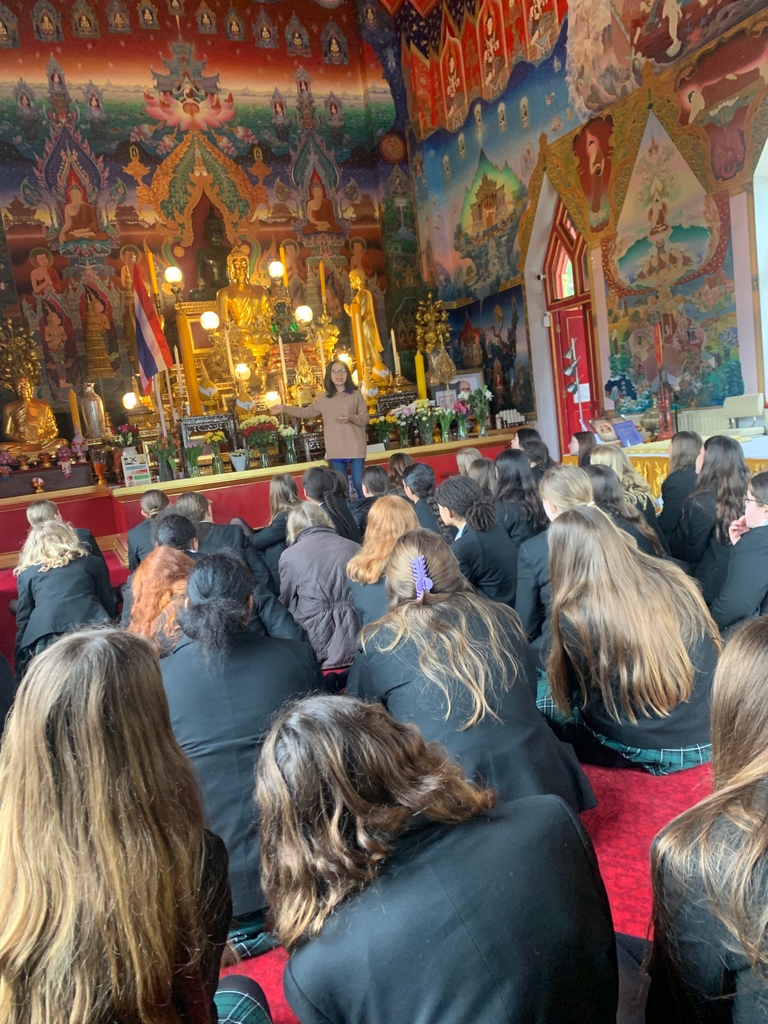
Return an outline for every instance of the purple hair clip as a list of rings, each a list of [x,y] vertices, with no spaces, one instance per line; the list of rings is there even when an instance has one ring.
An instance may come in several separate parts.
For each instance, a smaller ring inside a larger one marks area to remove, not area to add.
[[[416,592],[416,600],[421,602],[425,594],[433,589],[433,581],[428,577],[425,559],[423,555],[416,558],[411,559],[411,564],[413,573]]]

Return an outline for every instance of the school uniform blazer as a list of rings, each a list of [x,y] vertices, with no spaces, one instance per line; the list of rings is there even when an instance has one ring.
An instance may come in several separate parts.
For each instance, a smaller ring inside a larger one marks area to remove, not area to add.
[[[210,828],[224,840],[229,856],[229,878],[232,891],[234,914],[239,917],[263,909],[266,904],[259,882],[259,845],[253,801],[254,769],[273,716],[284,703],[322,688],[322,677],[310,649],[303,643],[252,635],[244,629],[236,634],[225,654],[209,658],[198,643],[182,635],[174,650],[160,662],[175,737],[193,764],[198,777],[205,814]]]
[[[254,532],[248,540],[252,548],[259,553],[268,568],[273,581],[273,588],[275,593],[279,592],[279,574],[278,567],[280,556],[287,546],[286,529],[288,511],[282,511],[276,515],[268,525],[259,530]]]
[[[349,589],[354,607],[361,627],[380,618],[389,610],[389,600],[386,593],[385,579],[383,575],[378,581],[370,584],[365,584],[348,578]]]
[[[482,596],[514,608],[516,595],[518,551],[503,527],[497,523],[488,531],[478,531],[465,526],[463,532],[453,541],[451,548],[456,557],[463,574]]]
[[[509,1024],[514,1021],[542,1024],[615,1024],[617,1004],[617,972],[611,914],[592,845],[575,815],[556,797],[534,797],[499,806],[458,826],[421,822],[400,838],[375,880],[360,893],[348,897],[325,922],[318,936],[301,944],[291,957],[284,973],[285,996],[301,1024]]]
[[[644,517],[649,526],[655,531],[665,552],[669,553],[669,542],[658,522],[658,517],[656,513],[656,506],[652,499],[649,495],[645,495],[642,502],[635,506]]]
[[[260,552],[255,549],[241,527],[235,524],[229,525],[201,522],[198,526],[198,552],[202,555],[225,550],[232,551],[244,558],[251,570],[254,581],[259,583],[272,593],[276,593],[274,581]]]
[[[116,606],[105,560],[90,554],[73,559],[66,565],[42,572],[34,565],[26,569],[17,577],[18,603],[16,615],[17,634],[16,645],[17,653],[48,634],[62,634],[90,623],[107,622],[116,616]]]
[[[701,584],[705,601],[709,606],[715,601],[726,580],[731,546],[730,542],[723,543],[717,538],[716,507],[716,495],[712,492],[703,492],[690,498],[685,502],[681,519],[672,541],[672,555],[690,564],[692,574]]]
[[[736,544],[731,546],[726,578],[720,593],[710,608],[713,618],[721,631],[748,619],[768,614],[768,527],[759,527],[750,530],[741,536]]]
[[[99,557],[104,557],[92,532],[86,528],[74,528],[77,536],[80,541],[88,550],[90,554]]]
[[[648,555],[655,555],[656,552],[650,539],[643,534],[636,525],[622,516],[609,509],[602,509],[609,517],[617,527],[634,539],[639,550]]]
[[[535,528],[530,520],[523,518],[521,505],[516,501],[509,499],[503,499],[495,502],[497,513],[496,522],[503,527],[512,541],[518,549],[525,541],[542,531]]]
[[[692,494],[696,487],[697,477],[695,466],[691,465],[668,475],[661,486],[662,510],[657,518],[658,525],[662,533],[670,540],[679,523],[685,501]]]
[[[363,497],[357,499],[350,504],[350,510],[358,529],[361,538],[364,537],[367,524],[368,515],[372,506],[377,499],[378,495],[375,496]]]
[[[337,511],[330,508],[325,502],[321,502],[320,506],[329,516],[338,535],[343,538],[359,543],[361,539],[361,534],[346,498],[337,494],[336,501]]]
[[[691,877],[683,880],[671,871],[666,861],[662,861],[658,879],[654,887],[654,902],[665,900],[671,916],[664,942],[657,933],[650,970],[651,980],[646,1011],[646,1024],[753,1024],[768,1019],[768,987],[760,971],[753,972],[745,952],[716,914],[702,876],[698,852],[693,855]],[[756,864],[752,878],[752,906],[759,907],[768,899],[768,864],[765,857]],[[714,824],[719,840],[727,841],[734,862],[738,856],[743,836],[724,816]]]
[[[421,498],[414,504],[414,509],[421,529],[425,529],[437,534],[442,537],[443,535],[437,519],[433,511],[425,499]]]
[[[518,558],[518,569],[515,608],[530,642],[531,652],[542,666],[546,663],[550,642],[549,613],[551,601],[551,592],[548,557],[548,534],[546,530],[522,544]]]
[[[577,812],[595,805],[595,798],[570,746],[557,739],[535,705],[536,681],[532,658],[522,637],[508,636],[507,643],[508,659],[504,668],[493,670],[488,702],[497,717],[487,714],[471,728],[462,728],[474,712],[466,686],[446,668],[444,679],[450,698],[450,711],[445,694],[421,672],[416,644],[402,640],[391,653],[382,650],[390,636],[386,627],[379,634],[367,640],[365,653],[360,646],[347,683],[347,693],[381,702],[396,720],[416,724],[427,740],[441,743],[471,779],[491,786],[503,800],[551,792],[563,798]],[[467,638],[474,650],[482,650],[488,641],[487,629],[479,618],[469,620]],[[520,668],[516,679],[513,675],[516,663]]]
[[[130,572],[134,572],[142,559],[147,557],[155,547],[152,534],[154,519],[144,519],[138,524],[129,530],[127,535],[129,567]]]

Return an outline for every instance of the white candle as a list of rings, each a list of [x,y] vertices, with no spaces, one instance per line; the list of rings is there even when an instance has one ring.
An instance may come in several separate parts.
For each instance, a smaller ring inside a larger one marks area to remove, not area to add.
[[[390,333],[395,373],[398,378],[401,374],[401,370],[399,354],[397,349],[394,330],[391,329]]]
[[[287,373],[282,335],[278,335],[279,345],[279,349],[281,364],[284,388],[286,399],[287,402],[288,390],[288,384]]]
[[[225,340],[230,374],[232,379],[235,380],[234,367],[229,338],[229,334],[228,329],[225,324]]]
[[[173,394],[171,384],[170,376],[168,368],[165,368],[164,373],[169,401],[172,408],[173,406]]]
[[[157,373],[154,377],[154,386],[160,424],[161,437],[166,439],[167,433],[166,424]]]

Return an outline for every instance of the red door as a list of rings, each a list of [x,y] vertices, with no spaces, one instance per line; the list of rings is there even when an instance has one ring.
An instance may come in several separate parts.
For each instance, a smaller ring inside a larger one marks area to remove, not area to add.
[[[558,403],[560,411],[561,435],[562,444],[566,446],[575,432],[589,428],[589,419],[599,416],[599,402],[595,402],[595,382],[592,378],[588,348],[588,331],[585,322],[585,306],[578,305],[554,311],[552,315],[555,335],[555,350],[557,365],[555,369],[555,376],[558,383]],[[575,361],[577,370],[571,373]]]

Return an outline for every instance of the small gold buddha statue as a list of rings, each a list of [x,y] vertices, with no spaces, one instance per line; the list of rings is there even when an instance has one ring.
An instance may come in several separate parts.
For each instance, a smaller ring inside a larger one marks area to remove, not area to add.
[[[302,349],[299,353],[296,365],[293,389],[297,406],[303,406],[311,404],[315,397],[316,383],[313,371]]]
[[[17,455],[44,452],[52,454],[62,445],[69,444],[66,440],[58,437],[58,429],[52,409],[47,401],[33,397],[34,391],[32,385],[26,377],[20,376],[15,383],[15,391],[19,400],[6,403],[3,408],[2,427],[4,440],[0,445],[0,450],[10,452]]]
[[[217,294],[218,313],[221,323],[236,326],[242,329],[252,329],[258,326],[257,318],[268,317],[272,314],[268,290],[259,285],[253,285],[248,282],[248,256],[241,250],[236,249],[229,253],[227,260],[227,269],[230,282],[226,287],[220,289]]]
[[[365,279],[357,268],[349,273],[349,281],[354,292],[351,304],[345,304],[345,310],[352,319],[353,336],[360,331],[360,337],[354,339],[359,346],[360,355],[366,364],[367,370],[363,375],[362,368],[358,368],[361,383],[364,376],[378,380],[383,380],[389,375],[389,371],[382,361],[381,356],[383,349],[377,325],[373,298],[369,289],[365,287]]]

